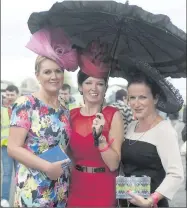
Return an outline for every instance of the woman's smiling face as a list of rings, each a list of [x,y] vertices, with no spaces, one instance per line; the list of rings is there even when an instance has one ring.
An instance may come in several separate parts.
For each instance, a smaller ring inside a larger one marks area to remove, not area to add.
[[[157,101],[153,96],[153,95],[149,86],[144,83],[132,83],[128,88],[128,100],[131,107],[137,119],[143,119],[151,114],[155,112],[156,108],[155,105]]]
[[[86,102],[94,104],[101,104],[103,100],[106,90],[106,83],[104,79],[96,78],[92,77],[88,77],[82,84],[83,85],[79,86],[79,90],[83,92],[83,96],[85,101]]]

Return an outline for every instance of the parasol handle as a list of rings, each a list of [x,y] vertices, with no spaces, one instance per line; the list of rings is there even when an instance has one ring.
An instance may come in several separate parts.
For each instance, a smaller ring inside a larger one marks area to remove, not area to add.
[[[99,145],[99,137],[101,136],[103,128],[103,126],[100,126],[100,128],[98,133],[97,135],[96,130],[94,126],[92,134],[94,138],[94,144],[97,148]],[[95,116],[100,119],[100,116],[99,115]]]
[[[112,56],[114,59],[116,51],[117,47],[119,41],[122,28],[123,20],[122,18],[120,25],[122,26],[118,29],[117,33],[114,43],[115,48],[114,46],[113,56]],[[93,132],[92,132],[94,139],[94,144],[97,148],[99,145],[99,137],[101,136],[103,128],[103,126],[101,126],[99,130],[99,132],[97,135],[96,130],[97,129],[93,128]],[[108,83],[111,71],[113,67],[113,62],[112,60],[111,65],[110,70],[109,70],[106,83],[107,85]],[[103,100],[100,110],[100,114],[102,111],[102,109],[104,101],[105,98],[103,96]],[[99,118],[100,118],[100,116],[96,116]],[[128,2],[127,3],[128,5]]]

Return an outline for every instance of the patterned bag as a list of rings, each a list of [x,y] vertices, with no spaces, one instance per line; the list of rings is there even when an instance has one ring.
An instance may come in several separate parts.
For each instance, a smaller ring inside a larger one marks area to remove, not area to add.
[[[133,191],[137,194],[145,198],[149,197],[150,195],[150,188],[151,178],[147,176],[138,177],[134,176],[129,177],[125,177],[123,172],[122,171],[122,162],[121,162],[119,170],[119,174],[116,178],[116,199],[129,199],[131,198],[128,193],[129,190]]]

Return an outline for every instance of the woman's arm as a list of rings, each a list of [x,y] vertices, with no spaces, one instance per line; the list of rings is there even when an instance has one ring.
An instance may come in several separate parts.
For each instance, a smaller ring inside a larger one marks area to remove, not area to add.
[[[157,146],[157,150],[166,173],[166,175],[164,179],[160,185],[156,190],[159,194],[171,200],[180,187],[182,183],[184,178],[184,174],[182,162],[178,143],[178,139],[177,132],[171,127],[172,128],[163,129],[163,131],[158,135]]]
[[[9,155],[27,167],[30,168],[45,172],[47,175],[51,180],[55,180],[63,174],[62,164],[66,161],[62,162],[62,161],[51,163],[38,157],[31,152],[25,148],[24,149],[25,140],[33,122],[32,118],[33,108],[32,103],[34,102],[33,99],[31,103],[31,101],[28,97],[24,96],[18,98],[13,107],[10,124],[10,129],[8,141],[8,148],[7,150]]]
[[[74,162],[73,153],[69,145],[68,144],[67,151],[66,149],[67,154],[69,157],[71,161],[71,164],[70,169],[72,169],[72,167],[73,167],[75,163]]]
[[[102,151],[101,154],[101,156],[103,160],[110,170],[110,171],[114,171],[118,168],[121,158],[121,146],[124,138],[124,131],[123,120],[121,115],[119,111],[117,111],[114,115],[111,124],[111,128],[109,134],[109,144],[111,140],[114,140],[107,150],[107,143],[105,139],[103,140],[105,141],[100,140],[99,147],[100,150]],[[101,150],[106,150],[104,151]]]
[[[20,127],[11,127],[10,130],[8,141],[8,147],[7,149],[9,156],[13,158],[21,163],[27,167],[39,170],[45,172],[47,172],[48,169],[50,164],[52,164],[47,161],[42,159],[35,155],[31,152],[24,148],[25,139],[27,135],[28,131],[28,130],[25,129]]]
[[[27,134],[28,130],[25,129],[20,127],[11,127],[10,130],[10,134],[8,140],[8,152],[9,156],[20,162],[22,164],[29,168],[32,168],[46,173],[48,177],[52,180],[55,180],[60,177],[63,173],[62,164],[66,162],[64,161],[60,161],[52,163],[48,162],[49,161],[44,160],[30,152],[30,151],[24,148],[25,139]]]

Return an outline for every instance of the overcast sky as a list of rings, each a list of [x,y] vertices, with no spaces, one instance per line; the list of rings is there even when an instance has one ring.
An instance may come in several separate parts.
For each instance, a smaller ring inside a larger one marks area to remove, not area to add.
[[[30,77],[34,77],[34,63],[36,55],[32,52],[25,48],[26,43],[30,40],[30,33],[27,26],[27,21],[29,17],[32,12],[43,11],[47,10],[57,1],[51,0],[1,0],[1,61],[1,70],[2,80],[7,80],[12,81],[16,84],[19,85],[21,81],[25,78]],[[131,4],[135,4],[155,14],[165,14],[169,16],[174,24],[186,32],[186,0],[130,0],[129,3]],[[174,80],[175,87],[176,86],[184,91],[186,81],[183,79],[178,80]],[[114,79],[110,82],[115,82]],[[120,2],[126,2],[121,0]]]

